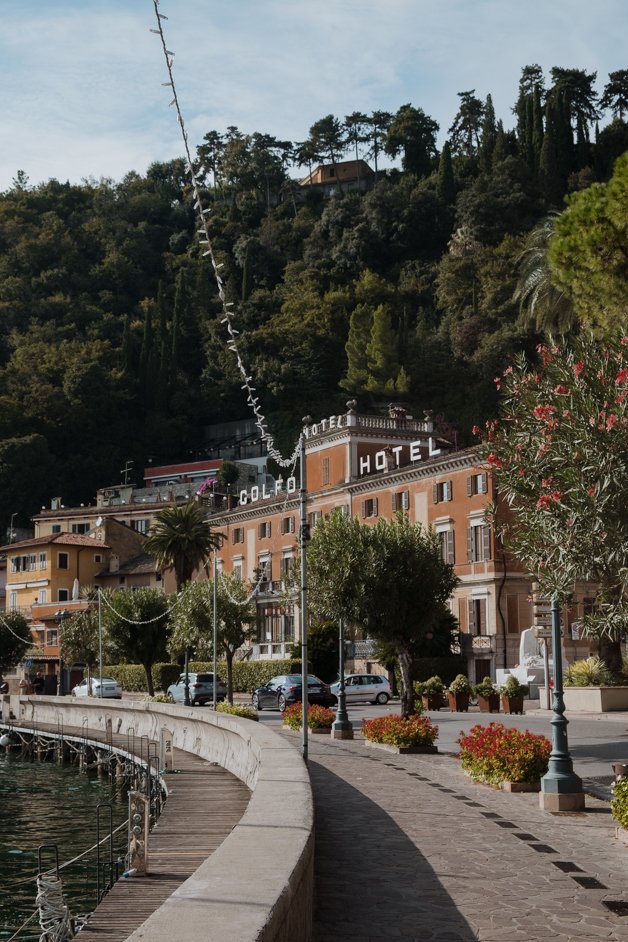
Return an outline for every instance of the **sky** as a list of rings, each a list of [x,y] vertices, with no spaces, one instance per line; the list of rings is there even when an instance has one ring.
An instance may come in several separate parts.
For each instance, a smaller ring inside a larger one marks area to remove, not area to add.
[[[491,93],[497,115],[508,128],[514,125],[512,113],[522,66],[539,63],[548,78],[551,66],[597,71],[599,92],[612,71],[627,68],[628,2],[622,0],[333,0],[159,0],[168,48],[174,52],[175,83],[193,151],[207,132],[235,125],[244,133],[262,132],[291,141],[305,140],[311,124],[330,113],[342,118],[352,112],[395,111],[406,102],[421,108],[439,123],[441,144],[457,112],[458,92],[473,89],[481,100]],[[32,186],[52,178],[73,183],[104,178],[120,181],[130,170],[144,175],[151,162],[171,160],[184,153],[175,112],[169,105],[171,96],[159,37],[149,31],[156,27],[154,0],[2,0],[0,26],[0,193],[10,188],[19,169],[25,172]]]

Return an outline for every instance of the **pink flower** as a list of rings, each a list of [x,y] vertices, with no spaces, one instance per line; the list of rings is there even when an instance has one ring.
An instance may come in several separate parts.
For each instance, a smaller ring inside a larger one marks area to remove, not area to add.
[[[567,389],[564,385],[560,384],[554,388],[554,392],[558,394],[562,394],[563,395],[568,393]]]
[[[481,434],[481,430],[479,426],[478,425],[474,425],[471,430],[473,435],[479,436]]]
[[[623,369],[618,371],[616,378],[616,383],[624,383],[628,382],[628,369]]]
[[[497,468],[503,467],[503,461],[497,457],[494,453],[490,453],[487,460],[489,464]]]
[[[595,496],[595,488],[593,487],[589,487],[587,490],[587,494],[592,497]]]
[[[612,429],[616,425],[619,420],[619,418],[616,414],[612,414],[607,417],[606,422],[606,426],[607,430]]]
[[[573,367],[574,372],[577,377],[579,377],[582,372],[584,368],[584,366],[583,361],[578,361]]]

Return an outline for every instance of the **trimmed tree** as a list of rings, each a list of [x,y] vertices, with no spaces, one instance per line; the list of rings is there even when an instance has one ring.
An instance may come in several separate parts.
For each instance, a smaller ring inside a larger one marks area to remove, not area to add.
[[[569,347],[554,343],[537,347],[540,364],[529,364],[521,354],[496,381],[501,391],[501,419],[487,422],[485,449],[486,460],[493,470],[499,491],[511,511],[505,520],[494,506],[491,514],[508,547],[540,584],[542,593],[566,602],[578,581],[596,585],[596,610],[581,621],[585,635],[599,639],[601,657],[612,671],[621,671],[621,643],[628,627],[628,461],[628,337],[617,333],[602,340],[583,334]]]
[[[150,696],[154,695],[152,675],[152,665],[165,659],[169,622],[169,599],[161,590],[150,588],[143,588],[135,591],[124,590],[103,594],[102,617],[112,646],[121,660],[142,665],[145,671],[147,691]]]
[[[32,642],[27,620],[22,614],[16,611],[8,611],[0,614],[0,679],[4,672],[12,669],[21,661]]]

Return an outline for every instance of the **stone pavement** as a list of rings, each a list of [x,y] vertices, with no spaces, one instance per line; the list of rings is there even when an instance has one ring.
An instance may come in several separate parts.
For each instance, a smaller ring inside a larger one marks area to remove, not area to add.
[[[462,775],[454,755],[400,756],[369,747],[360,737],[350,742],[311,735],[309,743],[309,767],[314,793],[316,824],[315,942],[386,942],[390,940],[438,940],[442,942],[525,942],[574,940],[628,942],[628,847],[617,841],[608,803],[588,796],[586,812],[556,815],[540,811],[537,794],[508,794],[475,784]],[[626,915],[620,916],[602,901],[623,902]]]

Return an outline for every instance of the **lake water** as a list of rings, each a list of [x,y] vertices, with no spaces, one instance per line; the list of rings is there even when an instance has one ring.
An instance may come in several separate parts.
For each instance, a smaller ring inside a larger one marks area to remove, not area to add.
[[[112,802],[114,828],[126,819],[128,810],[126,792],[119,786],[111,785],[106,777],[98,778],[93,774],[80,773],[77,766],[73,766],[27,760],[0,749],[0,940],[9,938],[35,910],[36,880],[38,869],[38,849],[40,845],[57,844],[60,866],[96,843],[96,808],[99,803]],[[65,898],[72,915],[87,914],[96,907],[96,854],[94,850],[87,859],[61,870]],[[18,937],[19,942],[39,939],[39,925],[36,919]],[[114,838],[116,848],[123,852],[126,842],[126,828]],[[46,849],[42,869],[50,869],[54,864],[53,851]],[[101,838],[108,833],[108,816],[104,812],[101,816]],[[101,847],[101,863],[109,859],[108,845]]]

